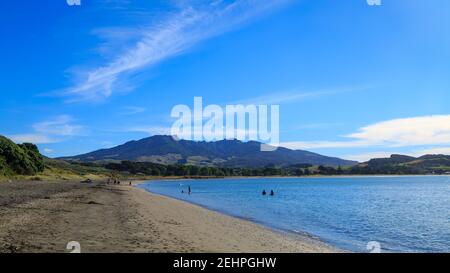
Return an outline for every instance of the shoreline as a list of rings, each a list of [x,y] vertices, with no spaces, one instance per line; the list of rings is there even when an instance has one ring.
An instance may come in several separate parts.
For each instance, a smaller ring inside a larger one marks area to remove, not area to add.
[[[332,246],[321,240],[317,236],[301,231],[297,232],[279,229],[267,226],[257,222],[242,217],[231,215],[225,213],[202,205],[187,201],[148,191],[142,188],[136,187],[138,185],[150,182],[152,181],[140,181],[136,183],[134,188],[142,192],[147,195],[169,200],[174,203],[178,203],[181,207],[188,207],[194,210],[203,211],[203,213],[207,213],[223,219],[227,221],[232,221],[240,224],[241,225],[254,228],[256,233],[260,232],[271,237],[278,237],[283,240],[292,241],[289,243],[295,243],[304,244],[313,249],[317,249],[321,252],[329,252],[336,253],[347,252],[346,250],[342,250],[337,247]],[[265,251],[260,249],[260,252],[267,252]],[[309,252],[306,248],[306,252]]]
[[[305,253],[344,252],[320,241],[306,236],[277,232],[266,227],[249,221],[219,213],[199,206],[164,196],[160,196],[134,186],[147,181],[133,181],[132,185],[108,185],[104,182],[95,182],[91,184],[84,184],[77,181],[52,182],[48,181],[21,181],[0,183],[0,252],[39,253],[65,253],[68,241],[79,241],[83,253],[208,253]]]
[[[169,196],[152,192],[147,190],[143,188],[136,187],[136,186],[147,183],[151,183],[153,181],[138,181],[134,186],[138,189],[143,191],[147,194],[169,199],[202,209],[218,214],[222,216],[231,218],[245,222],[250,224],[255,225],[270,232],[273,232],[280,235],[289,237],[294,240],[301,240],[310,242],[310,243],[319,245],[323,247],[328,248],[333,252],[337,252],[341,253],[350,251],[329,244],[317,236],[301,230],[297,231],[282,229],[267,225],[254,220],[236,215],[229,214],[222,211],[211,208],[203,205]],[[166,180],[169,181],[175,181],[173,180]]]
[[[200,181],[205,180],[215,180],[234,179],[238,180],[243,179],[304,179],[335,178],[340,178],[344,179],[349,178],[366,178],[389,177],[450,177],[450,174],[445,174],[441,175],[435,174],[408,174],[404,175],[392,174],[376,174],[372,175],[322,175],[300,176],[235,176],[213,177],[194,178],[186,177],[153,177],[145,180],[138,178],[132,182],[140,181],[144,182],[155,181],[171,181],[196,180]]]
[[[126,181],[138,182],[141,181],[169,181],[192,180],[212,180],[235,179],[303,179],[336,178],[366,178],[389,177],[450,177],[450,174],[407,174],[403,175],[397,174],[374,174],[372,175],[369,174],[365,175],[321,175],[299,176],[235,176],[213,177],[196,177],[174,176],[159,176],[137,177],[124,177],[119,180]],[[64,178],[62,181],[61,178],[55,179],[35,179],[35,176],[18,176],[10,177],[0,176],[0,183],[12,182],[19,181],[44,181],[61,182],[65,182],[76,181],[72,178]],[[81,177],[80,175],[79,180],[83,180],[90,177]]]

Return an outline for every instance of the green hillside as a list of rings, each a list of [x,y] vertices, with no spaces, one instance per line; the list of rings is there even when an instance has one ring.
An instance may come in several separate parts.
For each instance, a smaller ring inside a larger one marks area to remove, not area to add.
[[[47,158],[41,155],[36,145],[30,143],[16,144],[12,141],[4,136],[0,136],[0,179],[22,179],[45,180],[72,180],[89,178],[94,179],[102,179],[114,175],[111,171],[106,169],[101,166],[92,166],[80,164],[72,164],[64,161]]]
[[[44,171],[44,158],[40,153],[36,145],[29,143],[20,144],[16,144],[7,138],[0,135],[0,175],[4,176],[19,175],[34,175]]]
[[[391,157],[387,158],[372,159],[367,162],[355,166],[350,169],[350,174],[450,174],[450,156],[446,155],[425,155],[417,158],[403,155],[392,155]]]

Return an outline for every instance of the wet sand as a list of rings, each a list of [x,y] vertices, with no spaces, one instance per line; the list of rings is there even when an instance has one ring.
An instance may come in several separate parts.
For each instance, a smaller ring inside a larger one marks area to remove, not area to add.
[[[179,253],[194,252],[233,252],[237,253],[264,252],[335,252],[339,251],[307,236],[276,232],[253,223],[224,215],[187,203],[162,196],[148,193],[141,189],[127,185],[107,185],[102,182],[83,184],[79,182],[13,181],[15,182],[0,182],[0,252],[68,252],[65,247],[69,241],[76,241],[80,243],[82,252],[164,252],[175,252]]]

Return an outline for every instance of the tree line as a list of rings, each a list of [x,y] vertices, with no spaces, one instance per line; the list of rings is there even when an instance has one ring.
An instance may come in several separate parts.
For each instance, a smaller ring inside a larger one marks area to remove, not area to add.
[[[310,164],[297,164],[285,167],[267,166],[263,168],[222,167],[206,166],[200,166],[180,164],[165,165],[147,162],[123,161],[119,163],[109,163],[103,166],[107,169],[136,175],[140,174],[144,175],[161,176],[217,177],[232,176],[300,176],[323,175],[375,175],[388,174],[397,175],[420,174],[442,174],[446,173],[446,169],[430,168],[432,169],[419,166],[399,165],[390,164],[377,166],[370,166],[358,165],[350,167],[343,167],[339,166],[335,167],[329,166],[314,166]]]
[[[236,176],[290,176],[319,175],[343,174],[344,172],[341,167],[336,168],[323,166],[315,167],[310,164],[300,164],[282,168],[273,166],[269,166],[262,168],[238,168],[224,167],[202,166],[178,164],[167,165],[145,162],[123,161],[119,163],[109,163],[103,166],[107,169],[129,174],[138,175],[167,176],[198,176],[213,177]]]

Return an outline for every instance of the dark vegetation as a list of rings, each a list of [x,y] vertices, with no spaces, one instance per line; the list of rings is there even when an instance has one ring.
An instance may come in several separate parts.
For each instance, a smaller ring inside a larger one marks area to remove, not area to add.
[[[212,177],[235,176],[295,176],[304,174],[303,168],[295,167],[284,168],[270,167],[270,166],[263,168],[234,168],[218,167],[187,165],[178,164],[170,165],[165,165],[147,162],[141,162],[123,161],[120,163],[109,163],[103,166],[108,169],[131,174],[136,175],[169,176],[186,176],[190,177],[203,176]],[[306,164],[302,167],[306,169],[314,167],[310,164]]]
[[[11,175],[34,175],[40,172],[44,171],[44,158],[39,152],[38,148],[34,144],[28,143],[20,144],[16,144],[10,140],[0,135],[0,175],[6,176]]]
[[[298,176],[321,175],[402,175],[425,174],[450,174],[450,156],[442,155],[428,155],[417,158],[398,155],[393,155],[389,158],[375,159],[351,167],[315,166],[308,164],[297,164],[286,167],[267,166],[263,168],[235,168],[213,167],[202,167],[182,164],[168,165],[157,164],[148,162],[141,162],[123,161],[120,163],[109,163],[103,166],[108,169],[133,174],[139,174],[161,176]]]

